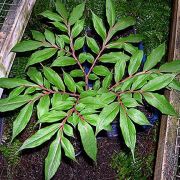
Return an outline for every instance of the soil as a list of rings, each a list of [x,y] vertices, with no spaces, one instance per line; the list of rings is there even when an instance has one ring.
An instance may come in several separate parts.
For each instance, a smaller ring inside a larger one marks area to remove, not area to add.
[[[77,157],[77,163],[70,161],[64,157],[62,158],[62,162],[59,169],[53,179],[54,180],[102,180],[100,179],[107,180],[114,180],[118,179],[116,171],[111,168],[111,163],[112,155],[119,153],[122,149],[127,150],[121,140],[121,137],[117,137],[111,138],[103,137],[98,139],[98,150],[97,163],[93,163],[83,152]],[[40,180],[44,179],[43,171],[44,167],[44,160],[47,154],[48,148],[48,143],[36,149],[32,149],[28,150],[22,152],[21,156],[20,161],[16,166],[9,165],[5,158],[4,158],[0,152],[0,180],[10,180],[8,179],[15,180]],[[137,136],[137,151],[141,153],[142,157],[148,155],[146,154],[151,154],[155,153],[156,149],[156,141],[153,139],[157,133],[155,130],[159,128],[155,127],[150,129],[143,132],[139,132]],[[20,140],[23,141],[34,132],[25,132],[21,135]],[[77,143],[76,148],[79,152],[79,146]],[[152,177],[148,177],[147,179],[152,179]]]

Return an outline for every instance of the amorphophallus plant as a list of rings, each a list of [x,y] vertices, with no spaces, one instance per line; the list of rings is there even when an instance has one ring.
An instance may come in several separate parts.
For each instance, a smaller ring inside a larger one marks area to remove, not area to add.
[[[20,113],[14,121],[13,126],[12,141],[24,130],[30,119],[35,108],[37,115],[37,125],[41,124],[36,133],[27,139],[23,144],[19,151],[29,148],[34,148],[51,139],[52,139],[47,156],[45,160],[45,179],[51,179],[56,172],[61,162],[62,148],[67,157],[76,161],[74,148],[70,140],[73,138],[74,129],[78,130],[84,150],[91,159],[96,161],[97,149],[96,135],[103,130],[110,130],[112,121],[119,118],[120,127],[125,143],[130,149],[134,157],[135,144],[136,142],[136,131],[135,124],[142,125],[149,125],[147,118],[138,108],[145,102],[156,108],[164,114],[173,116],[177,115],[174,109],[165,96],[159,93],[159,90],[164,88],[171,89],[180,90],[180,83],[175,79],[180,70],[180,60],[174,61],[158,66],[165,53],[165,44],[162,44],[153,50],[147,59],[143,67],[141,67],[141,63],[144,53],[137,48],[136,44],[143,40],[140,34],[132,34],[128,36],[117,38],[117,33],[135,24],[135,20],[131,17],[127,17],[117,20],[114,7],[111,0],[106,1],[107,28],[103,23],[102,19],[92,12],[92,20],[95,32],[100,36],[100,41],[83,34],[84,25],[83,12],[86,5],[83,3],[75,7],[69,15],[64,5],[58,0],[55,2],[56,12],[46,11],[40,14],[50,21],[52,28],[46,29],[44,33],[33,30],[32,33],[33,40],[25,40],[17,44],[13,49],[14,52],[34,51],[28,60],[26,68],[27,76],[27,80],[15,78],[0,78],[0,87],[9,89],[13,89],[8,97],[0,100],[0,112],[10,111],[21,108]],[[82,50],[84,46],[88,47],[87,53]],[[94,85],[91,89],[89,86],[90,82]],[[85,66],[90,68],[87,73]]]

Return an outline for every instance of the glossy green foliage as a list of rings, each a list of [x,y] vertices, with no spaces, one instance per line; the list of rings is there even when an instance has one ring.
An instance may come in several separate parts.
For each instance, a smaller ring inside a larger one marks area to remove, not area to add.
[[[24,106],[17,117],[13,124],[13,139],[23,131],[28,123],[32,114],[33,108],[37,110],[37,125],[41,124],[40,129],[33,135],[24,142],[20,149],[34,148],[41,145],[50,139],[54,139],[50,146],[48,154],[45,162],[45,177],[47,180],[52,178],[56,172],[61,162],[61,154],[64,152],[67,157],[75,161],[75,150],[70,140],[74,135],[74,130],[78,129],[84,150],[91,159],[96,161],[97,149],[96,135],[101,131],[110,129],[110,125],[115,119],[119,118],[119,124],[125,143],[130,149],[133,156],[136,142],[136,129],[135,124],[144,125],[149,125],[147,118],[137,107],[143,104],[144,100],[161,111],[163,114],[176,115],[176,113],[172,106],[164,96],[159,94],[159,90],[168,87],[179,90],[179,82],[174,80],[179,71],[179,61],[174,62],[162,65],[159,69],[151,69],[156,68],[165,53],[165,43],[154,49],[149,55],[143,69],[141,67],[141,61],[144,53],[137,48],[136,44],[142,39],[140,35],[132,35],[114,40],[114,35],[118,32],[127,29],[135,24],[135,19],[131,17],[125,17],[118,20],[115,15],[115,11],[113,1],[109,0],[106,1],[106,14],[108,27],[105,27],[105,22],[97,15],[92,12],[92,20],[94,29],[101,40],[97,41],[94,37],[83,35],[84,23],[83,15],[85,7],[85,3],[80,4],[73,8],[70,14],[60,0],[57,0],[55,4],[56,12],[49,10],[40,14],[50,22],[51,28],[46,28],[43,33],[38,31],[32,31],[33,40],[28,40],[18,43],[12,50],[18,52],[33,51],[26,65],[27,70],[28,80],[24,80],[17,78],[0,78],[0,87],[4,88],[13,89],[8,98],[0,99],[0,112],[10,111]],[[89,64],[90,68],[88,73],[85,72],[85,64]],[[93,84],[93,89],[88,88],[90,80]],[[88,52],[83,52],[83,45],[86,45]],[[175,66],[178,67],[176,71]]]

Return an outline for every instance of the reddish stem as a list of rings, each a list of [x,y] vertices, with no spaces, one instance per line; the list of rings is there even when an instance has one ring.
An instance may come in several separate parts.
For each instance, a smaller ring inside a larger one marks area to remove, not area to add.
[[[65,94],[75,97],[79,97],[80,95],[75,93],[71,93],[63,91],[54,91],[50,89],[45,88],[45,87],[41,85],[38,87],[52,94],[56,93]]]
[[[66,25],[68,29],[68,33],[70,40],[70,46],[72,53],[73,54],[71,54],[76,61],[80,68],[84,74],[85,76],[86,74],[83,67],[82,66],[75,53],[74,45],[73,42],[73,38],[71,34],[71,31],[70,26],[71,25],[67,24]]]

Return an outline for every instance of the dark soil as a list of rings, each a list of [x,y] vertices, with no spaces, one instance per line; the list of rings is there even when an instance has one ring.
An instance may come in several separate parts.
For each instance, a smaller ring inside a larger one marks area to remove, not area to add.
[[[97,164],[93,163],[85,154],[81,153],[77,158],[77,163],[70,161],[64,157],[62,158],[62,162],[58,171],[53,179],[56,180],[99,180],[103,179],[104,180],[108,179],[110,180],[114,180],[118,179],[116,171],[111,168],[112,155],[119,153],[122,149],[126,151],[128,150],[125,147],[120,141],[121,137],[111,138],[104,137],[98,139],[98,149]],[[8,179],[15,180],[40,180],[44,179],[43,171],[44,167],[44,160],[47,154],[48,148],[48,143],[36,149],[32,149],[24,151],[21,155],[20,162],[15,166],[9,165],[5,158],[4,159],[0,152],[0,180],[10,180]],[[156,130],[159,128],[155,127],[147,131],[138,133],[137,140],[137,150],[142,156],[146,156],[149,154],[154,154],[156,151],[156,140],[153,139],[157,134]],[[20,140],[23,141],[34,132],[25,132],[21,135]],[[148,177],[147,179],[152,179],[152,177]]]

